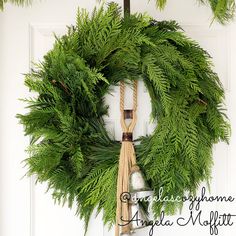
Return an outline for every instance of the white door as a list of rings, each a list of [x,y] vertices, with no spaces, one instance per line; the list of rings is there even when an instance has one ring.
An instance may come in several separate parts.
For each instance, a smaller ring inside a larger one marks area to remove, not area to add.
[[[22,162],[26,158],[25,149],[28,143],[28,139],[24,137],[22,128],[15,117],[15,113],[24,113],[23,104],[17,99],[27,96],[28,92],[23,83],[23,74],[29,71],[31,61],[37,62],[51,47],[54,41],[53,32],[60,35],[67,31],[65,26],[74,23],[78,6],[92,11],[97,0],[49,0],[39,1],[35,0],[33,6],[28,8],[21,8],[10,5],[6,5],[4,12],[0,14],[0,236],[49,236],[53,235],[62,236],[67,235],[74,236],[83,235],[83,223],[74,215],[75,211],[55,205],[49,193],[45,193],[47,184],[39,184],[35,186],[33,178],[22,178],[26,171]],[[223,27],[215,23],[210,27],[211,14],[208,8],[202,7],[198,9],[194,0],[178,0],[178,5],[175,0],[170,0],[164,12],[155,11],[154,0],[148,4],[146,0],[139,1],[131,0],[131,12],[147,12],[158,20],[167,19],[175,19],[182,25],[188,35],[195,39],[212,54],[216,69],[219,74],[226,91],[226,103],[232,126],[232,134],[231,145],[220,144],[215,147],[214,154],[215,164],[213,172],[212,189],[212,195],[231,195],[236,196],[236,190],[234,182],[236,175],[236,162],[234,157],[236,153],[236,113],[233,109],[233,105],[236,104],[236,65],[236,46],[234,42],[236,35],[236,24]],[[136,136],[144,135],[152,131],[153,126],[148,124],[150,108],[148,100],[148,95],[141,83],[139,89],[139,97],[143,97],[139,101],[139,111],[145,107],[145,116],[140,114],[135,132]],[[152,235],[167,236],[165,235],[186,236],[190,234],[194,236],[201,235],[210,235],[207,228],[195,226],[186,227],[157,227]],[[119,111],[118,102],[115,97],[109,96],[107,100],[111,107],[107,125],[114,133],[118,140],[121,133],[119,121]],[[88,236],[113,236],[113,231],[109,232],[103,226],[100,214],[95,220],[94,216],[89,227]],[[222,209],[226,212],[236,213],[236,203],[231,204],[205,205],[206,212],[211,209]],[[231,236],[236,234],[236,223],[231,227],[221,227],[219,235],[224,236]],[[136,234],[139,236],[148,234],[148,229]],[[118,3],[122,5],[123,0],[117,0]],[[113,93],[119,93],[117,88]]]

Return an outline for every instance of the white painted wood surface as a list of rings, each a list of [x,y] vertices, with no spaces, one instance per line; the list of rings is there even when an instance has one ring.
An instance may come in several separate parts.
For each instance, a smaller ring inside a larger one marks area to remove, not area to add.
[[[26,158],[25,149],[29,140],[23,136],[23,127],[18,124],[15,114],[24,112],[24,105],[17,99],[27,96],[28,92],[23,83],[23,74],[29,71],[31,61],[37,62],[51,47],[53,43],[53,32],[60,35],[66,31],[65,26],[75,23],[76,10],[78,6],[91,11],[96,3],[95,0],[45,0],[34,2],[33,6],[28,8],[20,8],[10,5],[6,5],[5,11],[0,14],[0,236],[48,236],[55,235],[59,236],[66,235],[74,236],[83,234],[83,222],[73,215],[75,211],[55,205],[49,193],[45,194],[46,184],[35,186],[32,179],[22,178],[26,171],[22,162]],[[236,101],[236,46],[234,42],[236,37],[236,23],[223,27],[215,23],[210,27],[211,14],[208,8],[202,7],[196,8],[194,1],[184,0],[179,0],[177,5],[175,0],[170,0],[165,12],[156,11],[153,2],[131,0],[131,6],[132,12],[147,12],[158,20],[167,19],[174,19],[181,23],[187,34],[198,41],[212,55],[216,70],[219,74],[226,91],[226,103],[232,126],[232,135],[230,147],[224,144],[217,145],[214,150],[215,165],[213,170],[212,189],[212,194],[225,195],[230,194],[236,196],[236,190],[234,181],[236,177],[236,163],[235,159],[236,153],[236,112],[234,108]],[[143,135],[151,132],[153,127],[149,122],[150,105],[148,95],[141,83],[139,89],[139,98],[138,122],[135,132],[136,136]],[[154,235],[164,236],[168,235],[185,236],[210,235],[206,228],[190,227],[175,227],[167,228],[161,227],[156,229]],[[110,107],[110,116],[107,122],[108,128],[114,131],[115,136],[118,140],[121,134],[119,122],[118,89],[116,88],[113,96],[108,96],[106,100]],[[113,236],[113,231],[109,232],[103,226],[100,214],[95,220],[94,216],[89,227],[88,236]],[[236,202],[232,205],[224,204],[213,205],[213,208],[236,213]],[[222,228],[219,235],[224,236],[233,236],[236,232],[236,226]],[[136,234],[137,236],[148,235],[147,230]],[[205,211],[212,209],[212,204],[204,206]],[[122,4],[122,0],[115,1]],[[183,214],[188,213],[184,209]]]

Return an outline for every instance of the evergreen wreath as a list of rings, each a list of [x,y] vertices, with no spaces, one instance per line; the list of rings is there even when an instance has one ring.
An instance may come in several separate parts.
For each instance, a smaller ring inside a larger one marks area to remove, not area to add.
[[[155,21],[144,15],[138,14],[122,17],[119,7],[115,4],[110,4],[106,10],[103,7],[93,12],[91,16],[84,10],[78,10],[76,26],[69,27],[66,35],[56,39],[53,49],[46,54],[43,61],[36,68],[26,75],[25,83],[28,88],[39,95],[23,100],[28,103],[29,113],[17,115],[25,129],[25,134],[31,136],[31,141],[28,149],[29,157],[26,161],[29,175],[36,174],[38,182],[48,181],[48,189],[52,190],[54,199],[60,203],[77,204],[77,214],[85,220],[87,226],[92,212],[97,207],[98,212],[103,211],[103,219],[105,224],[113,225],[115,221],[116,209],[116,188],[119,156],[121,143],[113,139],[105,128],[104,117],[108,115],[108,108],[104,102],[104,96],[109,93],[112,85],[117,86],[121,80],[127,83],[141,78],[149,92],[152,109],[151,118],[158,122],[153,134],[138,139],[135,148],[138,163],[152,188],[157,196],[161,186],[164,190],[163,196],[182,196],[187,193],[195,194],[200,182],[209,180],[211,175],[212,159],[212,145],[220,141],[228,141],[230,133],[230,128],[222,106],[224,91],[217,75],[211,70],[212,65],[210,55],[194,41],[185,36],[180,27],[175,21]],[[171,202],[154,202],[153,210],[157,217],[164,208],[166,214],[173,214],[181,207],[183,203]]]

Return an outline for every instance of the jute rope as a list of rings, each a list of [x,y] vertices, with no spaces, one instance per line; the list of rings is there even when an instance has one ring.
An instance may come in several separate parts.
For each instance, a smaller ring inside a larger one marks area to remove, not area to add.
[[[120,109],[121,117],[120,121],[123,133],[122,143],[121,148],[119,160],[118,178],[117,183],[117,202],[116,217],[116,221],[115,236],[119,236],[120,232],[123,233],[129,233],[131,229],[130,225],[122,226],[120,230],[119,224],[123,224],[126,222],[122,222],[121,218],[125,220],[129,220],[130,216],[129,203],[127,202],[121,202],[120,197],[122,193],[129,192],[129,177],[131,172],[135,170],[139,169],[136,163],[136,157],[133,143],[131,138],[135,126],[137,121],[137,113],[136,115],[137,107],[137,95],[138,81],[135,80],[133,83],[133,100],[132,119],[129,125],[126,124],[125,119],[125,112],[124,108],[125,104],[125,86],[124,82],[120,82]],[[123,138],[129,136],[128,140]]]

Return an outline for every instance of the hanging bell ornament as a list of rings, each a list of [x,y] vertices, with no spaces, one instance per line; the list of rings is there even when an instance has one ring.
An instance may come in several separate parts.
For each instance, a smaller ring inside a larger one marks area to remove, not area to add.
[[[137,165],[136,165],[132,167],[132,170],[129,179],[129,191],[131,195],[138,199],[145,198],[149,196],[153,195],[153,192],[146,182],[143,174]]]
[[[148,224],[149,220],[147,215],[144,210],[140,205],[139,203],[131,203],[130,206],[131,220],[132,218],[131,227],[131,231],[132,231],[143,228],[148,226]]]

